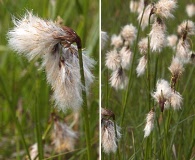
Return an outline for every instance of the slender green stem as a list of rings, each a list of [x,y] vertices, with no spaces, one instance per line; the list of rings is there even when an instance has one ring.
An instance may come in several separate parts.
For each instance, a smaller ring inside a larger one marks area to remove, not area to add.
[[[43,159],[44,158],[43,151],[43,144],[41,136],[40,120],[39,114],[39,110],[38,105],[35,105],[35,114],[36,128],[37,139],[38,151],[39,154],[38,155],[39,159]]]
[[[127,100],[129,96],[131,84],[133,69],[134,69],[134,65],[135,61],[134,63],[135,59],[134,61],[137,52],[137,48],[138,44],[139,36],[141,28],[141,25],[143,17],[145,10],[145,6],[142,14],[141,19],[139,23],[137,36],[136,38],[136,42],[134,48],[134,52],[132,60],[132,62],[129,74],[129,78],[127,90],[125,92],[125,96],[123,105],[122,116],[120,124],[121,128],[122,127],[124,119],[125,112],[127,103]]]
[[[29,159],[30,160],[31,160],[31,157],[26,143],[22,129],[18,119],[14,114],[14,110],[13,112],[11,105],[10,107],[11,113],[15,123],[20,135],[24,146],[28,157]]]
[[[165,118],[164,116],[163,120],[164,132],[163,145],[163,159],[167,160],[168,159],[167,154],[167,128]]]
[[[106,75],[107,73],[106,78],[106,108],[108,108],[108,100],[109,102],[108,96],[109,98],[108,93],[108,69],[106,69]]]
[[[51,121],[50,124],[49,122],[45,131],[42,136],[42,141],[45,141],[45,139],[49,132],[52,126],[52,125]]]
[[[91,160],[91,148],[90,135],[89,122],[87,102],[87,98],[85,84],[84,71],[83,66],[82,51],[81,46],[79,49],[78,47],[79,58],[80,72],[82,85],[83,85],[82,95],[83,101],[83,105],[81,106],[83,106],[85,125],[86,138],[87,152],[88,160]]]
[[[116,142],[118,147],[117,148],[117,152],[118,160],[121,160],[119,148],[119,144],[120,143]],[[116,139],[118,139],[118,135],[117,132],[115,118],[114,120],[114,127],[115,131]]]
[[[148,89],[148,110],[152,109],[151,108],[151,93],[150,95],[151,88],[150,83],[151,85],[150,78],[150,38],[148,34],[148,45],[147,60],[147,75]],[[149,20],[148,25],[149,23],[149,31],[150,29],[150,17],[149,15]]]
[[[132,140],[133,144],[134,156],[134,160],[138,159],[136,157],[136,146],[135,142],[134,138],[135,140],[134,135],[132,130],[131,134],[132,132]]]

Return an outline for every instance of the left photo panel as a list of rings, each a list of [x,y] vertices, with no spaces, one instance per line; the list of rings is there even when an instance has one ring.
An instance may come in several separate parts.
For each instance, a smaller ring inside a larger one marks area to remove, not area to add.
[[[0,1],[0,149],[0,159],[49,160],[62,160],[66,159],[73,160],[77,159],[82,160],[87,160],[98,159],[99,155],[99,1],[79,0],[74,1],[64,0],[45,0],[41,1],[35,0],[26,1],[22,0],[15,1],[9,0],[5,1]]]

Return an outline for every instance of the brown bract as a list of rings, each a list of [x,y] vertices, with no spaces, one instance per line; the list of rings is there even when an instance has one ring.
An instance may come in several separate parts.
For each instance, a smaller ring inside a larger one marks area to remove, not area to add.
[[[81,40],[79,36],[78,36],[74,30],[66,26],[62,26],[61,28],[65,31],[66,35],[67,36],[56,36],[54,33],[53,37],[56,39],[60,39],[62,44],[66,47],[64,48],[70,47],[71,44],[76,43],[79,50],[80,49],[82,48]]]

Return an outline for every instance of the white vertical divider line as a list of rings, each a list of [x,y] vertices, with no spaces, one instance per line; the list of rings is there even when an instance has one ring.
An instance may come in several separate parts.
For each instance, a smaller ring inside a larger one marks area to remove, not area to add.
[[[101,78],[101,0],[99,0],[99,160],[101,160],[101,81],[102,83]]]

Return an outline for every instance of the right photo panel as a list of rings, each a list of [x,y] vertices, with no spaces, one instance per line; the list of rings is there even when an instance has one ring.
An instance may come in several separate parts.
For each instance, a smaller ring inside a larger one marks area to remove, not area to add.
[[[195,159],[195,58],[195,2],[192,0],[154,0],[156,1],[146,0],[133,1],[125,0],[118,0],[114,1],[110,0],[102,0],[101,3],[101,160],[132,160],[136,159],[153,160],[168,160]]]

